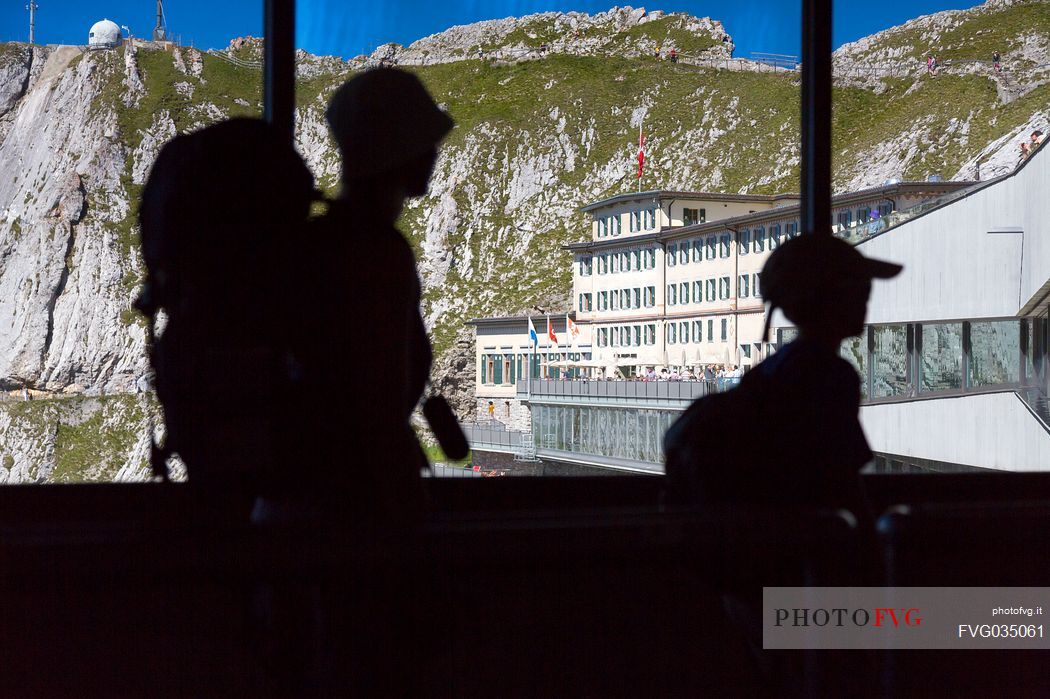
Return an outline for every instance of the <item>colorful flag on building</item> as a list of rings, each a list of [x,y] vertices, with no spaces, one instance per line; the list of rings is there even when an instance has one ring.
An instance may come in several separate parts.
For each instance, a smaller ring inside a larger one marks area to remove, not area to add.
[[[530,340],[534,347],[538,347],[538,335],[531,318],[532,317],[528,317],[528,332]]]
[[[644,164],[644,137],[643,128],[640,124],[639,135],[639,147],[637,159],[638,163],[637,179],[641,180],[643,174]]]
[[[577,345],[579,336],[579,328],[570,317],[566,314],[566,321],[567,333],[571,347],[575,347]]]
[[[547,335],[553,345],[557,346],[559,343],[556,334],[555,334],[550,316],[548,314],[547,319]]]

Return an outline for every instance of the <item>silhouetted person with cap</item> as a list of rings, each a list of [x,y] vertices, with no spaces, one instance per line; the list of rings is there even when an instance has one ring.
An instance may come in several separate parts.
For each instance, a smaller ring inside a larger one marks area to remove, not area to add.
[[[797,326],[799,336],[743,376],[737,389],[697,400],[665,436],[669,501],[688,504],[737,505],[800,509],[849,509],[858,520],[854,551],[840,551],[837,584],[878,584],[880,577],[872,522],[858,473],[872,457],[858,419],[860,384],[856,370],[839,355],[841,340],[862,333],[872,279],[891,279],[903,269],[899,265],[866,258],[853,246],[828,234],[807,234],[790,240],[772,253],[761,272],[762,291],[769,304],[766,333],[776,308]],[[762,590],[757,584],[724,590],[723,602],[729,619],[742,633],[773,694],[791,696],[802,687],[799,657],[762,651]],[[871,675],[870,655],[839,656],[837,677]],[[814,552],[788,549],[801,562]],[[762,584],[786,584],[778,580],[763,580]],[[735,556],[746,557],[750,552],[738,551]]]
[[[427,463],[409,420],[428,381],[432,354],[420,311],[421,287],[412,248],[395,226],[407,198],[425,195],[437,155],[437,147],[453,125],[413,74],[393,68],[377,68],[356,75],[333,94],[326,117],[342,158],[341,192],[324,215],[310,223],[299,247],[288,256],[293,278],[288,297],[297,299],[292,342],[303,389],[290,409],[302,451],[289,465],[289,492],[272,497],[275,512],[286,506],[292,518],[339,537],[348,556],[344,578],[320,581],[316,617],[323,621],[317,636],[314,681],[322,693],[361,692],[364,696],[407,693],[412,677],[420,676],[428,654],[419,621],[425,590],[417,589],[412,547],[424,507],[421,472]]]
[[[280,310],[284,290],[277,277],[285,241],[302,232],[314,193],[313,179],[300,156],[261,119],[232,119],[171,140],[161,149],[145,184],[139,213],[146,280],[136,307],[147,316],[151,333],[160,310],[166,319],[151,348],[157,393],[164,410],[166,433],[164,448],[154,453],[155,470],[162,470],[167,454],[178,453],[187,465],[190,483],[216,489],[251,481],[257,486],[273,473],[281,449],[282,407],[293,380],[288,370],[289,345],[284,339],[288,320]]]
[[[811,505],[861,507],[858,472],[872,457],[858,420],[860,385],[856,370],[838,354],[842,339],[862,333],[872,278],[891,279],[902,269],[899,265],[865,258],[851,245],[830,235],[808,234],[788,241],[771,255],[762,272],[762,291],[770,306],[769,319],[777,308],[798,327],[799,336],[743,376],[738,388],[724,396],[699,399],[668,432],[665,442],[673,497],[682,501],[741,502],[789,505]],[[722,448],[699,441],[712,429],[738,431],[743,427],[760,430],[762,439],[727,440]]]
[[[314,499],[330,498],[328,509],[364,521],[377,517],[394,523],[412,519],[421,509],[421,470],[426,463],[409,420],[429,379],[431,349],[420,312],[421,288],[412,247],[394,226],[407,198],[425,195],[437,155],[437,146],[453,125],[414,75],[394,68],[378,68],[361,73],[340,87],[331,98],[327,119],[343,160],[340,197],[330,203],[327,213],[311,224],[296,258],[298,280],[292,292],[302,300],[296,324],[296,356],[301,359],[304,390],[298,421],[304,439],[303,470],[311,481]]]

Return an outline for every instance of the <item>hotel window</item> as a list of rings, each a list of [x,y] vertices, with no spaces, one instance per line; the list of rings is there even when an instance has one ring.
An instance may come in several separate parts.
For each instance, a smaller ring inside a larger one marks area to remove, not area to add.
[[[607,274],[609,269],[609,265],[608,254],[601,254],[598,259],[598,274],[601,275]]]
[[[604,347],[608,346],[608,329],[603,327],[598,329],[598,344],[600,347]]]
[[[679,324],[679,337],[681,343],[686,344],[689,342],[689,323],[686,321],[684,321]]]
[[[707,279],[707,291],[706,298],[709,303],[716,300],[716,279]]]
[[[738,298],[747,298],[749,295],[749,279],[750,275],[740,275],[738,278]]]
[[[611,293],[611,310],[615,311],[619,310],[620,304],[620,290],[612,290]]]
[[[637,287],[633,289],[633,308],[641,308],[641,287]]]
[[[857,219],[859,223],[866,223],[870,218],[870,214],[871,210],[870,207],[864,207],[857,210]]]
[[[699,238],[692,241],[692,256],[693,262],[698,262],[702,261],[703,257],[703,240]]]
[[[666,263],[668,267],[672,267],[676,265],[677,259],[677,244],[670,244],[667,248],[667,256]]]
[[[631,268],[635,270],[642,270],[641,253],[639,250],[635,249],[630,252],[631,260]]]
[[[717,236],[711,235],[706,240],[707,254],[706,258],[709,260],[714,260],[717,256]]]
[[[724,276],[719,279],[719,299],[724,300],[729,299],[731,295],[730,282],[730,277]]]
[[[685,208],[683,211],[683,225],[687,226],[705,222],[706,215],[706,211],[702,209]]]
[[[739,232],[738,255],[746,255],[749,248],[751,238],[751,234],[750,230],[743,230]]]
[[[692,293],[693,303],[699,303],[703,301],[703,286],[702,281],[697,280],[692,283],[693,292]]]
[[[611,273],[618,273],[620,270],[620,263],[621,259],[619,253],[612,253],[611,256]]]
[[[656,208],[651,208],[644,211],[644,216],[645,230],[652,230],[656,228]]]
[[[727,339],[728,335],[728,318],[721,318],[721,339],[724,343]]]
[[[793,221],[785,224],[785,230],[786,238],[790,239],[796,237],[798,234],[798,221]]]
[[[489,368],[491,363],[487,355],[482,355],[481,360],[481,368],[480,372],[481,380],[480,378],[482,384],[488,384],[488,376],[490,375]]]
[[[729,233],[725,233],[720,236],[719,242],[720,244],[719,248],[720,258],[729,258],[731,254],[731,236]]]
[[[501,355],[494,355],[491,361],[493,370],[492,383],[495,385],[503,384],[503,361]]]
[[[692,322],[692,341],[695,343],[700,343],[702,340],[702,321],[698,320]]]
[[[630,232],[636,232],[641,230],[641,218],[642,214],[641,211],[637,210],[630,212]]]
[[[752,291],[755,298],[760,298],[760,276],[759,272],[752,275]]]
[[[680,264],[688,264],[689,260],[689,241],[683,241],[679,246],[679,260]]]
[[[838,223],[840,227],[845,228],[849,228],[852,222],[852,211],[850,210],[840,211],[837,217]]]
[[[679,292],[680,303],[684,305],[689,303],[689,282],[681,282]]]
[[[616,347],[620,346],[620,337],[619,326],[615,327],[611,327],[610,330],[611,336],[610,341],[611,347]]]
[[[707,333],[708,341],[713,343],[714,339],[714,319],[709,319],[707,323]]]
[[[656,252],[654,248],[650,248],[645,251],[645,257],[648,269],[656,269]]]
[[[589,255],[588,257],[581,258],[579,263],[580,275],[583,276],[591,276],[592,272],[592,259]]]
[[[608,291],[601,291],[598,295],[598,310],[601,311],[608,310]]]
[[[778,248],[781,242],[781,229],[780,224],[769,226],[768,235],[769,248],[771,251]]]
[[[641,326],[636,324],[633,328],[633,346],[641,346]]]
[[[882,217],[888,216],[892,211],[892,205],[889,203],[883,203],[878,205],[878,209]]]
[[[608,233],[608,222],[606,218],[602,217],[597,219],[598,229],[598,238],[604,238]]]
[[[651,307],[655,306],[655,286],[650,286],[645,288],[645,307]]]
[[[674,284],[669,284],[667,287],[667,305],[677,305],[677,286]]]
[[[656,340],[655,336],[656,334],[656,324],[647,324],[645,327],[645,345],[654,345]]]
[[[667,340],[668,344],[677,344],[677,328],[676,324],[672,322],[667,325]]]
[[[760,253],[765,251],[765,230],[763,227],[759,227],[753,230],[753,251],[756,253]]]

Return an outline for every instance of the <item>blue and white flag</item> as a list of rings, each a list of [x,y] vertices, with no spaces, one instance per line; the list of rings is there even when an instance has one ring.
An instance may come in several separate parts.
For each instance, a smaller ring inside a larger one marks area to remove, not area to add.
[[[529,336],[530,340],[534,347],[538,347],[538,335],[533,323],[531,317],[528,317],[528,326]]]

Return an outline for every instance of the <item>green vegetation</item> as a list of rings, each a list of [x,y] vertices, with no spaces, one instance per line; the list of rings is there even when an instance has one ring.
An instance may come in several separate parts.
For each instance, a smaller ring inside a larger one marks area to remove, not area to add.
[[[97,399],[71,399],[67,402],[79,403],[81,409],[87,408],[88,416],[80,422],[59,419],[55,429],[54,467],[48,480],[57,483],[93,481],[111,481],[127,459],[138,438],[146,416],[139,397],[126,395]],[[98,405],[91,411],[87,401],[97,401]]]
[[[448,458],[439,445],[425,445],[424,443],[423,448],[426,458],[429,463],[444,463],[449,466],[455,466],[466,467],[470,465],[472,461],[472,454],[468,452],[468,456],[465,459],[456,461]]]
[[[1050,85],[1044,85],[1005,106],[998,101],[994,84],[983,76],[943,74],[934,78],[920,77],[915,85],[909,80],[887,81],[888,88],[881,96],[859,88],[838,88],[834,92],[833,151],[836,162],[850,163],[857,159],[877,158],[879,148],[896,137],[924,126],[930,130],[933,139],[923,143],[921,155],[909,162],[904,178],[921,180],[935,174],[948,178],[985,146],[1025,123],[1031,114],[1050,103]],[[958,128],[959,123],[969,123],[965,131]]]
[[[679,52],[689,55],[696,55],[717,45],[715,39],[706,32],[696,33],[689,31],[683,26],[688,19],[680,15],[670,15],[662,18],[632,27],[616,36],[616,41],[627,41],[634,43],[641,39],[650,39],[666,51],[673,45]]]
[[[103,482],[112,480],[129,457],[147,423],[147,414],[159,414],[159,404],[143,395],[120,395],[103,397],[69,397],[0,403],[0,410],[11,418],[6,437],[8,443],[31,446],[46,454],[53,447],[53,470],[38,471],[45,463],[33,465],[28,475],[31,481],[43,477],[46,482],[66,483],[73,482]],[[11,454],[4,454],[4,467],[9,469],[15,464]],[[148,464],[142,463],[140,467],[144,470]]]
[[[940,61],[957,60],[977,60],[990,61],[994,50],[1004,54],[1020,47],[1026,35],[1034,34],[1046,37],[1050,23],[1050,4],[1043,0],[1020,0],[1012,4],[989,8],[979,7],[966,11],[966,16],[957,26],[943,33],[932,43],[925,38],[923,30],[912,28],[892,32],[865,52],[865,56],[891,49],[899,58],[921,60],[929,53],[934,53]]]

